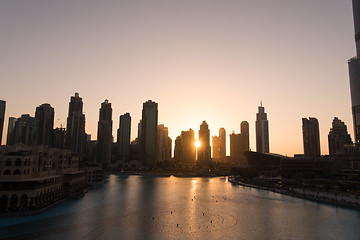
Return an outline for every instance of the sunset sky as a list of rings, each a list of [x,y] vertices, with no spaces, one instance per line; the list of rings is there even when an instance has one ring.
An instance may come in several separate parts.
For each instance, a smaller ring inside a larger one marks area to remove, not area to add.
[[[181,131],[193,128],[197,133],[203,120],[208,122],[212,135],[218,135],[219,127],[224,127],[229,135],[233,130],[238,134],[241,121],[248,120],[250,127],[250,148],[256,151],[255,132],[255,120],[257,108],[262,100],[269,119],[270,152],[291,156],[303,152],[301,117],[317,117],[320,125],[321,154],[328,154],[327,136],[335,116],[345,122],[352,137],[353,132],[347,60],[355,55],[351,0],[176,0],[119,0],[91,1],[63,0],[59,1],[39,0],[2,0],[0,4],[0,76],[1,82],[0,99],[7,101],[3,141],[5,145],[8,117],[20,117],[23,113],[35,114],[35,108],[43,103],[50,103],[55,109],[55,127],[65,126],[70,97],[77,91],[83,99],[86,118],[86,132],[96,139],[99,107],[106,98],[113,104],[113,133],[115,140],[120,115],[129,112],[132,117],[132,140],[137,137],[137,124],[141,117],[142,103],[150,99],[157,102],[159,107],[159,122],[168,127],[170,136],[174,141]],[[227,138],[228,150],[229,155],[229,138]]]

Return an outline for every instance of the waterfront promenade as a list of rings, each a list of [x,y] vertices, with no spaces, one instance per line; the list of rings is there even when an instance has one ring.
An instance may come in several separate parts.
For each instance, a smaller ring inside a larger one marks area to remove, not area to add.
[[[233,177],[229,177],[228,180],[229,182],[247,187],[265,190],[274,192],[290,196],[308,200],[313,201],[320,203],[333,205],[334,206],[343,207],[360,210],[360,201],[358,197],[348,195],[331,193],[332,192],[316,191],[312,191],[307,189],[293,188],[269,187],[251,183],[247,183],[237,180]]]

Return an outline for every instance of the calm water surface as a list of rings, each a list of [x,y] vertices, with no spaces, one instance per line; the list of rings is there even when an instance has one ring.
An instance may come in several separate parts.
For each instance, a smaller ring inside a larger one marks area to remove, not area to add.
[[[247,188],[229,183],[226,178],[200,178],[150,177],[107,175],[104,184],[96,186],[81,199],[68,201],[39,215],[24,217],[0,219],[0,238],[31,239],[178,239],[324,239],[360,239],[360,211],[339,208],[290,197],[266,191]]]

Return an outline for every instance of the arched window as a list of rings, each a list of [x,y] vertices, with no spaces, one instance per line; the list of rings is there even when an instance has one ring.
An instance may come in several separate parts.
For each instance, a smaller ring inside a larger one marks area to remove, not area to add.
[[[19,158],[15,160],[15,166],[21,166],[21,158],[20,160]]]
[[[9,158],[7,159],[6,160],[6,164],[4,165],[8,166],[11,166],[12,164],[11,159]]]
[[[20,175],[20,170],[18,169],[16,169],[13,174],[16,175]]]
[[[11,173],[9,169],[7,169],[4,171],[4,175],[11,175]]]

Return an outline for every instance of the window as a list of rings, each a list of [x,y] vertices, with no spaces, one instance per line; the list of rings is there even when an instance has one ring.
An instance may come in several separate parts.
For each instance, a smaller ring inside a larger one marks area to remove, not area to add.
[[[4,165],[8,166],[12,166],[12,163],[10,158],[6,159],[6,164]]]
[[[21,166],[21,159],[19,158],[15,160],[15,166]]]

